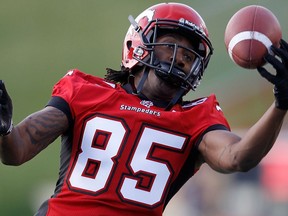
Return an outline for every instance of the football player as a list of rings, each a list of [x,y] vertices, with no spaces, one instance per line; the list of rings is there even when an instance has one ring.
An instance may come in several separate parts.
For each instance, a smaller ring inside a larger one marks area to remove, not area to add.
[[[276,75],[271,74],[264,68],[258,68],[260,74],[274,84],[275,101],[263,116],[249,130],[242,138],[231,131],[214,94],[191,101],[184,101],[183,96],[188,92],[197,88],[213,52],[206,25],[199,14],[189,6],[177,3],[163,3],[152,6],[143,12],[135,19],[131,15],[129,19],[131,24],[124,40],[121,70],[108,69],[104,79],[76,70],[71,70],[55,84],[51,98],[45,108],[32,114],[16,125],[12,125],[12,103],[3,82],[0,83],[1,94],[0,101],[0,154],[2,163],[10,165],[20,165],[36,156],[58,137],[62,136],[61,162],[59,176],[54,194],[41,205],[36,215],[117,215],[134,216],[161,215],[169,201],[177,192],[199,169],[203,163],[207,163],[212,169],[222,173],[243,172],[256,166],[272,147],[278,134],[288,107],[288,47],[285,41],[281,41],[281,48],[271,47],[276,57],[268,55],[265,59],[274,66],[277,71]]]

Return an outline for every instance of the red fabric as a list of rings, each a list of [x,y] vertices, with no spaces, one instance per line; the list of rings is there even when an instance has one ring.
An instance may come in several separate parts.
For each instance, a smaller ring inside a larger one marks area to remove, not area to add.
[[[55,85],[53,91],[53,96],[61,97],[69,104],[74,121],[73,142],[70,164],[60,193],[56,197],[49,199],[48,215],[120,215],[126,216],[145,215],[162,215],[163,206],[171,185],[175,180],[188,157],[193,146],[204,131],[212,125],[220,124],[229,127],[214,95],[194,101],[185,107],[178,105],[174,106],[171,111],[165,111],[161,108],[154,106],[150,101],[143,101],[136,96],[128,93],[118,85],[108,83],[101,79],[75,70],[70,72]],[[191,164],[191,170],[196,170]]]

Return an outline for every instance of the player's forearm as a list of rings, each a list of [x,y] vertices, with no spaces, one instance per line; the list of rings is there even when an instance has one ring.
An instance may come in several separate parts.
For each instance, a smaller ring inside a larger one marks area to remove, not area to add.
[[[19,165],[31,159],[55,140],[59,136],[63,133],[68,129],[68,121],[66,115],[61,111],[55,108],[51,107],[47,107],[42,110],[32,114],[26,118],[14,128],[10,134],[1,138],[0,139],[0,154],[1,160],[4,164],[15,165]]]
[[[274,144],[277,137],[281,128],[286,112],[282,110],[275,108],[274,103],[256,124],[250,128],[246,134],[241,140],[239,144],[233,145],[234,151],[238,153],[235,154],[239,163],[241,170],[245,171],[250,169],[257,165],[261,160],[270,150]]]
[[[24,160],[22,158],[23,156],[23,150],[21,147],[20,142],[20,138],[19,133],[17,127],[16,129],[14,128],[10,134],[2,137],[0,137],[0,158],[2,163],[8,165],[19,165],[23,162],[20,162]]]
[[[0,157],[3,164],[16,166],[24,163],[34,157],[40,150],[45,148],[40,145],[36,145],[36,142],[33,142],[33,139],[36,140],[36,135],[38,132],[31,128],[31,123],[28,117],[19,124],[15,126],[9,135],[0,138]],[[35,132],[31,131],[34,130]]]

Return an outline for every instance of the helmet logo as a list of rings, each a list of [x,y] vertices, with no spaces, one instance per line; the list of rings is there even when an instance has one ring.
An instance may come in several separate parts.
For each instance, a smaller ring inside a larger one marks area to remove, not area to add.
[[[138,24],[140,20],[144,18],[147,18],[147,22],[149,22],[153,19],[155,11],[155,10],[148,9],[144,11],[140,14],[139,14],[135,20]],[[130,26],[127,33],[131,35],[132,35],[132,31],[134,28],[131,24]]]
[[[152,20],[154,16],[155,10],[152,10],[148,9],[144,11],[140,14],[139,14],[135,20],[137,21],[135,22],[139,22],[140,20],[141,19],[147,17],[148,22]]]

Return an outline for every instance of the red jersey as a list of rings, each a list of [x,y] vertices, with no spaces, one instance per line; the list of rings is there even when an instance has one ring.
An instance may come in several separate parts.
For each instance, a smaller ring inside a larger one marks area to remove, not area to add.
[[[71,127],[67,133],[62,135],[61,163],[59,179],[53,196],[42,205],[36,215],[60,215],[87,216],[110,215],[136,216],[160,216],[168,202],[181,187],[198,169],[195,165],[198,144],[205,133],[215,129],[229,130],[229,126],[222,112],[214,95],[189,102],[184,105],[175,104],[169,112],[157,106],[151,101],[142,99],[135,95],[129,93],[120,85],[107,82],[103,79],[74,70],[67,73],[54,87],[51,100],[48,105],[53,106],[63,111],[69,119]]]

